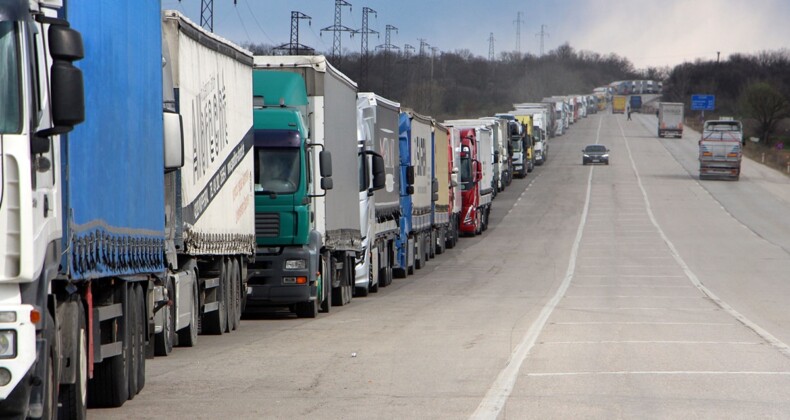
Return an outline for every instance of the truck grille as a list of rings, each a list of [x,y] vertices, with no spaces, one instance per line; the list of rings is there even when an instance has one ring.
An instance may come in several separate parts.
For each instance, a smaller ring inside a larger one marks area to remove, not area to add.
[[[280,234],[280,221],[278,213],[256,213],[255,222],[256,236],[260,237],[271,238],[278,237]]]

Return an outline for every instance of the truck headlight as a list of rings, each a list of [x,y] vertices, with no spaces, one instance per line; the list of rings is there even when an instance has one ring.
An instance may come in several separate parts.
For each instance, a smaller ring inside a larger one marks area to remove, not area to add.
[[[17,318],[17,313],[14,311],[0,311],[0,323],[12,323],[16,322]]]
[[[294,270],[305,269],[306,267],[306,260],[304,259],[296,259],[292,260],[286,260],[285,263],[284,269],[289,270]]]
[[[16,356],[16,347],[15,338],[16,332],[12,330],[4,330],[0,332],[0,359],[12,358]]]

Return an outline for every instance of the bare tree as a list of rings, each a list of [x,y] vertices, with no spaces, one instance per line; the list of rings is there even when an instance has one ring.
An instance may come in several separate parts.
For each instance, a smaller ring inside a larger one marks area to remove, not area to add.
[[[790,109],[786,98],[768,83],[764,82],[758,82],[750,84],[746,87],[741,97],[740,103],[743,114],[748,117],[753,118],[757,121],[758,136],[763,144],[770,145],[770,136],[775,130],[779,121],[784,118],[790,116]]]

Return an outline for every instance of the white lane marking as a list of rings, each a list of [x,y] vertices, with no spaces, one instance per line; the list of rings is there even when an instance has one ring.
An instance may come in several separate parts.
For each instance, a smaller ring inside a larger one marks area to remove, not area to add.
[[[613,277],[639,278],[684,278],[684,276],[676,275],[631,275],[605,274],[601,275],[595,274],[583,274],[576,277],[590,277],[594,278]]]
[[[496,419],[504,408],[506,402],[512,392],[521,367],[548,321],[548,319],[568,289],[573,278],[578,253],[590,205],[594,166],[589,169],[585,202],[571,252],[565,278],[550,301],[543,308],[539,316],[533,323],[520,342],[512,352],[506,365],[500,372],[475,411],[470,418],[475,419]],[[598,144],[603,118],[600,117],[596,140]]]
[[[668,237],[660,226],[654,215],[649,198],[642,182],[641,177],[635,163],[630,147],[628,139],[625,134],[622,125],[617,121],[622,136],[624,140],[633,171],[637,179],[637,183],[642,193],[648,215],[651,221],[668,247],[677,264],[681,267],[691,282],[708,298],[745,326],[753,331],[760,336],[784,355],[790,357],[790,347],[779,339],[763,328],[740,313],[728,304],[722,300],[703,284],[680,255],[673,243]]]
[[[719,311],[719,308],[695,308],[673,307],[560,307],[561,310],[574,311],[646,311],[652,310],[681,311],[702,311],[704,312]]]
[[[613,260],[611,259],[620,260],[623,258],[620,256],[582,256],[581,259],[606,259]],[[670,256],[648,256],[644,257],[639,257],[639,259],[672,259],[672,257]]]
[[[661,325],[684,326],[694,325],[707,326],[731,326],[737,324],[731,323],[706,323],[676,322],[639,322],[633,321],[623,322],[607,321],[595,322],[590,321],[586,322],[557,322],[552,325]]]
[[[643,375],[672,376],[691,376],[695,375],[714,376],[723,376],[727,375],[738,376],[790,376],[790,371],[611,371],[609,372],[557,372],[535,373],[527,373],[526,376],[531,377],[547,377],[570,376],[618,376]]]
[[[580,265],[579,268],[610,268],[614,267],[619,268],[663,268],[667,265],[627,265],[609,264],[607,265]]]
[[[597,298],[639,298],[662,299],[698,299],[702,300],[703,298],[699,296],[665,296],[643,295],[619,295],[615,296],[605,295],[566,295],[565,298],[582,298],[586,299]]]
[[[573,344],[678,344],[707,345],[759,345],[764,344],[759,342],[729,341],[671,341],[657,340],[651,341],[629,340],[620,341],[610,340],[603,340],[601,341],[551,341],[541,342],[541,344],[564,344],[568,345]]]
[[[675,286],[671,285],[627,285],[613,284],[591,285],[582,285],[576,284],[572,287],[579,288],[646,288],[669,289],[675,288],[680,289],[684,289],[693,288],[693,285],[679,285]]]

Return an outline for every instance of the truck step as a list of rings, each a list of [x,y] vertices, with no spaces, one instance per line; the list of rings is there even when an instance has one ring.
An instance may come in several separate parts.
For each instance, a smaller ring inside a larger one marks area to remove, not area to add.
[[[210,278],[204,279],[205,288],[207,289],[219,287],[220,283],[220,278],[218,277],[216,278]]]

